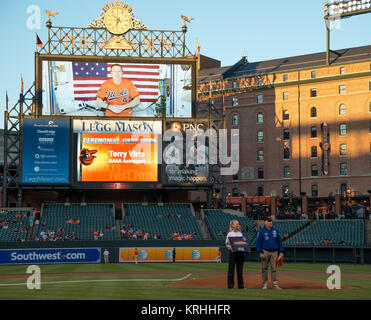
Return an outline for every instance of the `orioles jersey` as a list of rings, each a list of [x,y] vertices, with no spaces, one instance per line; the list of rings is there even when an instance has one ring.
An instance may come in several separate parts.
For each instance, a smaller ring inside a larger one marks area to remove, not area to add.
[[[108,105],[122,106],[130,102],[134,99],[140,95],[136,88],[134,84],[129,80],[122,78],[121,83],[118,85],[114,83],[112,78],[107,80],[102,84],[100,89],[97,94],[97,98],[99,98],[107,102]],[[106,111],[106,116],[132,116],[132,108],[127,108],[119,113],[115,113],[108,109]]]

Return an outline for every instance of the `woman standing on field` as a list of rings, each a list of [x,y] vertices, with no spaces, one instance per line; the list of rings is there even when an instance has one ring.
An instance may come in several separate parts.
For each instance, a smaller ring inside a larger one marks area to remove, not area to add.
[[[238,252],[234,251],[230,243],[229,238],[232,237],[243,237],[243,236],[240,230],[240,226],[239,221],[233,219],[230,223],[229,232],[227,235],[225,243],[229,250],[229,254],[228,277],[228,288],[230,289],[234,288],[234,274],[236,268],[238,286],[239,290],[244,288],[243,273],[243,268],[245,257],[244,252]]]

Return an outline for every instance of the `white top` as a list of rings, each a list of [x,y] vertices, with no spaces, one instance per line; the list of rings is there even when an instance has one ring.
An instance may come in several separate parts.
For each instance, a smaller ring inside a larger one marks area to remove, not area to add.
[[[109,255],[109,251],[107,250],[105,250],[103,254],[106,256]]]
[[[228,233],[226,237],[226,242],[224,243],[229,244],[230,244],[229,239],[227,238],[232,237],[243,237],[243,234],[239,231],[236,232],[232,231]]]

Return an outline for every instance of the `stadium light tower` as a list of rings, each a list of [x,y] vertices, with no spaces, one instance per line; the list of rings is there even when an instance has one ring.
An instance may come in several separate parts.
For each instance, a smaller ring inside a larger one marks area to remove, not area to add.
[[[325,2],[324,7],[324,18],[326,23],[327,39],[327,45],[326,56],[327,64],[330,65],[330,24],[335,21],[340,21],[341,19],[348,18],[353,16],[367,13],[371,12],[371,0],[332,0],[329,2]]]

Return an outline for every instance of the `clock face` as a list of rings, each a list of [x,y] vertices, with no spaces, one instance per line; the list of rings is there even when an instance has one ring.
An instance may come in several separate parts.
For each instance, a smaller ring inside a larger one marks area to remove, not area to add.
[[[104,18],[104,22],[106,27],[111,33],[116,34],[122,34],[129,30],[131,26],[132,20],[132,19],[128,11],[123,8],[119,7],[115,7],[107,11]]]

